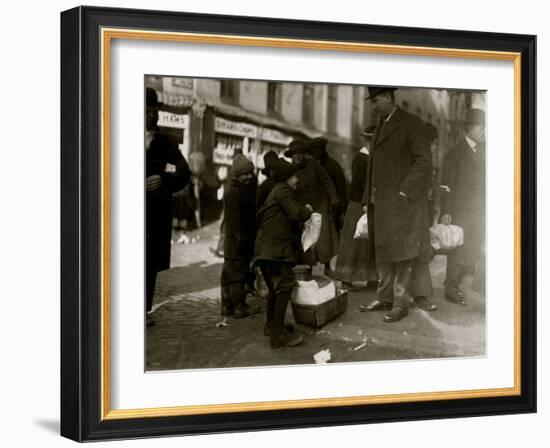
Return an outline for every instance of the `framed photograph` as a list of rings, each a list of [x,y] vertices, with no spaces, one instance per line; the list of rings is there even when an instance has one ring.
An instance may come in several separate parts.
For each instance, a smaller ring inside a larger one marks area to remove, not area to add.
[[[83,441],[536,412],[536,105],[535,36],[510,34],[87,7],[79,7],[61,13],[61,220],[62,226],[61,435]]]

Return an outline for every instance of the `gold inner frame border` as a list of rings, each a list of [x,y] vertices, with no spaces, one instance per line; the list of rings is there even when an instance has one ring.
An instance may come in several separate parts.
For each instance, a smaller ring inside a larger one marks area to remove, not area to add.
[[[109,420],[259,411],[395,403],[511,396],[521,395],[521,152],[521,53],[449,48],[410,46],[297,39],[269,38],[242,36],[152,31],[133,29],[101,28],[101,231],[101,337],[100,341],[101,365],[101,416],[101,420]],[[111,409],[110,366],[110,203],[110,59],[111,42],[115,39],[120,39],[266,47],[391,54],[513,61],[514,65],[514,387],[505,388],[415,393],[257,402],[128,409]]]

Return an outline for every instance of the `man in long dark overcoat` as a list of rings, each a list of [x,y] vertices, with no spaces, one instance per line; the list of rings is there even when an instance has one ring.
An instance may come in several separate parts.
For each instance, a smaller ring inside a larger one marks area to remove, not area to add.
[[[295,193],[298,180],[297,175],[297,167],[283,159],[279,159],[273,163],[273,177],[276,182],[267,199],[257,213],[258,223],[258,230],[255,245],[255,263],[259,266],[269,291],[267,299],[266,326],[266,332],[269,336],[271,348],[277,348],[283,346],[291,347],[302,343],[303,337],[296,332],[288,332],[284,326],[284,316],[293,289],[297,282],[293,268],[298,261],[299,237],[296,224],[304,222],[309,218],[312,212],[312,208],[309,204],[301,205],[297,200]]]
[[[169,269],[170,263],[173,205],[172,195],[186,186],[190,179],[190,172],[187,163],[176,145],[159,133],[157,128],[158,114],[158,102],[157,95],[154,89],[146,88],[146,154],[146,253],[146,312],[151,312],[157,276],[158,272]],[[147,325],[153,324],[152,318],[147,314]]]
[[[467,111],[465,123],[465,133],[456,146],[450,148],[445,157],[441,182],[442,206],[441,222],[445,224],[454,224],[463,228],[464,234],[464,244],[447,255],[447,270],[445,284],[445,294],[447,299],[459,305],[466,305],[466,299],[464,293],[459,286],[463,276],[469,274],[473,275],[482,254],[482,248],[485,238],[485,114],[483,110],[473,108]]]
[[[421,245],[429,231],[428,214],[427,190],[432,169],[432,161],[424,130],[424,124],[420,118],[401,109],[395,105],[394,96],[395,88],[383,87],[369,87],[369,98],[372,102],[373,109],[380,117],[377,127],[369,161],[366,187],[362,202],[372,222],[371,228],[373,232],[375,257],[380,279],[378,291],[379,298],[367,308],[371,311],[392,309],[383,317],[385,322],[395,322],[407,315],[411,300],[410,285],[413,266],[420,254]]]
[[[232,315],[236,318],[243,318],[257,313],[261,310],[257,307],[250,307],[246,302],[246,286],[253,278],[250,267],[254,252],[254,242],[256,231],[256,186],[253,163],[242,154],[236,154],[232,163],[232,179],[224,194],[224,224],[225,228],[224,251],[224,262],[221,275],[222,308],[221,315]]]

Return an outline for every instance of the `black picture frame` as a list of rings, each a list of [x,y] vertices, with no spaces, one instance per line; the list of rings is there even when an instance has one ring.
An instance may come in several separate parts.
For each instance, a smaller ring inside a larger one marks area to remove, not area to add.
[[[90,7],[78,7],[61,13],[61,352],[61,435],[77,441],[82,441],[306,427],[536,412],[536,153],[536,36],[526,35],[293,20]],[[102,209],[101,186],[101,66],[100,30],[105,27],[194,33],[380,44],[521,53],[521,184],[521,316],[520,395],[513,396],[345,406],[138,418],[102,419],[101,334],[101,217]]]

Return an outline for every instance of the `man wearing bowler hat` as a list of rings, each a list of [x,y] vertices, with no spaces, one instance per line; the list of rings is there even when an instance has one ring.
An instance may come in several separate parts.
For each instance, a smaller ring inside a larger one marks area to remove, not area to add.
[[[457,145],[449,149],[445,157],[441,182],[442,208],[441,220],[442,224],[454,224],[463,228],[464,234],[464,244],[447,255],[447,268],[445,284],[445,295],[448,300],[459,305],[466,306],[466,300],[465,294],[460,288],[460,282],[465,275],[473,275],[480,258],[485,237],[485,113],[482,109],[472,108],[467,111],[464,126],[464,137],[460,139]]]
[[[426,238],[429,231],[427,194],[432,165],[431,153],[426,138],[424,124],[420,118],[401,109],[395,104],[394,95],[396,88],[383,86],[369,86],[367,99],[371,101],[374,112],[380,117],[375,133],[368,165],[366,186],[362,200],[364,211],[368,213],[373,233],[375,258],[380,280],[377,299],[367,307],[367,311],[388,310],[384,317],[384,322],[395,322],[406,316],[411,302],[410,287],[413,267],[420,254],[421,244]]]

